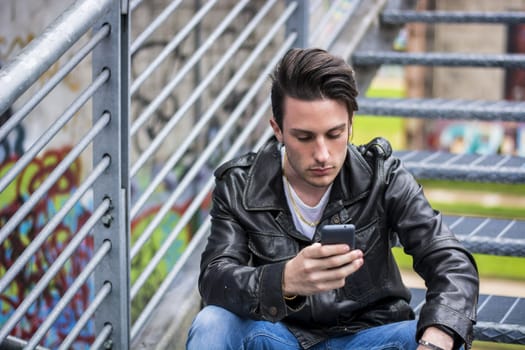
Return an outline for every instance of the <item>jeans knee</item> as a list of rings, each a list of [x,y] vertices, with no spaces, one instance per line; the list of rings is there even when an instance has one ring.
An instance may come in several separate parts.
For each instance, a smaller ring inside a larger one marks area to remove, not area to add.
[[[231,331],[232,327],[230,320],[236,317],[226,310],[216,306],[205,306],[197,315],[193,321],[188,334],[187,349],[202,349],[207,344],[215,344],[219,339],[223,340],[227,339],[228,335]]]

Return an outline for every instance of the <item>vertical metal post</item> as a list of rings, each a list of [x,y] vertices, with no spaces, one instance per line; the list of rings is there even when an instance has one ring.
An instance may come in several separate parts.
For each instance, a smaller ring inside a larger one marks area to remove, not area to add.
[[[296,8],[293,14],[287,22],[286,29],[286,35],[289,35],[291,33],[297,33],[297,38],[293,44],[292,47],[304,48],[309,47],[309,0],[287,0],[286,3],[288,5],[291,3],[296,3]]]
[[[95,287],[98,291],[106,281],[111,283],[111,292],[96,313],[95,324],[97,333],[110,323],[113,332],[105,344],[106,348],[128,349],[130,345],[130,317],[129,242],[130,232],[128,216],[129,210],[129,191],[128,178],[129,158],[128,154],[129,132],[128,114],[129,108],[129,45],[128,0],[111,1],[110,11],[96,25],[101,26],[107,22],[111,27],[110,35],[97,47],[93,54],[93,75],[98,74],[102,69],[110,70],[110,80],[94,95],[93,108],[94,121],[104,113],[109,113],[111,117],[110,123],[106,129],[101,132],[94,142],[93,151],[93,160],[95,164],[105,155],[109,155],[111,159],[110,166],[102,178],[94,185],[94,204],[95,208],[104,198],[110,199],[112,206],[102,221],[94,230],[94,248],[96,252],[104,241],[111,241],[111,250],[95,272]]]

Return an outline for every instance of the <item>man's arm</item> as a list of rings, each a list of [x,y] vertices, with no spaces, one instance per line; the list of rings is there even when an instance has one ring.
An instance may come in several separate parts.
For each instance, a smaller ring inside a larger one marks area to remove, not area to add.
[[[466,250],[443,222],[441,214],[433,209],[424,195],[423,191],[410,173],[396,162],[389,171],[388,184],[385,194],[386,210],[390,225],[397,233],[405,252],[413,257],[414,270],[424,279],[427,287],[427,301],[420,312],[418,327],[418,339],[422,338],[427,335],[426,331],[432,329],[429,334],[434,336],[444,334],[448,336],[442,329],[450,330],[467,344],[472,342],[473,325],[476,318],[476,307],[478,296],[479,282],[476,265],[470,253]]]

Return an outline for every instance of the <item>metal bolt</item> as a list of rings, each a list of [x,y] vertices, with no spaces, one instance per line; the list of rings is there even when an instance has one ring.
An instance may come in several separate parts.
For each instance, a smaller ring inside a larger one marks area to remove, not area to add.
[[[107,349],[112,349],[113,341],[110,339],[109,339],[105,341],[104,344],[104,348]]]
[[[113,220],[113,216],[110,214],[105,214],[101,219],[104,226],[109,228],[110,227]]]

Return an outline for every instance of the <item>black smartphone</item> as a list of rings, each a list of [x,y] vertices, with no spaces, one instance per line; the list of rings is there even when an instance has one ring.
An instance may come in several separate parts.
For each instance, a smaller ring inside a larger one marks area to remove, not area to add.
[[[321,244],[347,244],[352,248],[350,249],[355,249],[355,225],[351,224],[331,224],[322,226],[320,230],[321,236]]]

